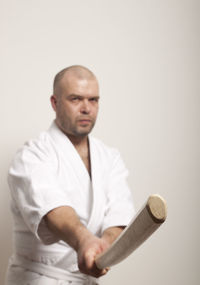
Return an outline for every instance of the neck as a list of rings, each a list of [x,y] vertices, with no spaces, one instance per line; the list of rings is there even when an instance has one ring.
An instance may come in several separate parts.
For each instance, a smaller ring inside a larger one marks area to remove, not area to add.
[[[87,135],[82,137],[83,136],[75,136],[68,134],[66,134],[69,139],[75,147],[76,148],[82,147],[87,145],[88,143],[88,137]]]
[[[61,130],[69,139],[74,146],[77,151],[78,152],[86,167],[90,176],[91,176],[91,172],[90,157],[89,144],[88,135],[82,136],[75,136],[67,133],[58,126]]]
[[[71,135],[71,134],[65,132],[60,125],[56,119],[55,122],[59,129],[68,137],[71,142],[76,148],[79,147],[83,146],[88,144],[88,135],[80,136]]]

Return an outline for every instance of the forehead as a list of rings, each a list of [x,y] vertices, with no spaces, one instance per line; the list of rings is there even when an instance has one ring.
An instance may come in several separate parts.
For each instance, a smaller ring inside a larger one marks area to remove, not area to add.
[[[99,88],[98,83],[95,77],[85,78],[81,78],[71,75],[64,75],[60,82],[60,86],[62,90],[62,94],[69,95],[74,94],[82,96],[98,96],[99,94]]]

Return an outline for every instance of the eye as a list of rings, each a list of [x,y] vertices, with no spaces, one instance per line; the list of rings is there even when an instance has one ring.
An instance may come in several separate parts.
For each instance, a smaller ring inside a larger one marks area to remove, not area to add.
[[[74,97],[70,99],[75,102],[80,100],[80,98],[78,97]]]
[[[98,102],[99,100],[99,98],[93,97],[95,98],[90,98],[90,101],[93,102]]]

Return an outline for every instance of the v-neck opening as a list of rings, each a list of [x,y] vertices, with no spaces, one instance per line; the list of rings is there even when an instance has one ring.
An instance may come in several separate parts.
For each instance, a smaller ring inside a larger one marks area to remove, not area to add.
[[[72,151],[73,149],[74,157],[79,165],[80,169],[78,170],[80,171],[84,174],[85,172],[85,174],[91,183],[92,183],[92,172],[93,174],[92,167],[92,153],[91,148],[90,137],[88,134],[88,147],[90,162],[90,175],[85,164],[83,160],[75,147],[71,141],[66,134],[62,132],[63,131],[59,129],[55,122],[53,122],[52,127],[51,125],[50,132],[52,129],[53,133],[53,136],[56,141],[59,139],[59,141],[62,145],[64,149],[67,149],[67,143],[69,148],[70,146]],[[55,134],[55,130],[58,134],[58,135]]]
[[[91,154],[91,150],[90,147],[91,149],[90,139],[88,135],[88,152],[89,158],[90,174],[81,156],[76,148],[69,138],[68,139],[67,134],[66,136],[67,138],[71,144],[74,149],[75,152],[80,161],[81,161],[82,167],[87,174],[88,177],[91,183],[92,183],[92,169]]]
[[[74,148],[74,149],[79,157],[82,163],[83,167],[84,169],[85,167],[85,171],[86,171],[91,183],[92,183],[92,168],[91,155],[91,151],[90,147],[91,149],[90,139],[88,135],[87,139],[88,147],[88,151],[89,167],[89,172],[88,170],[84,162],[84,161],[76,148],[69,138],[67,137]]]

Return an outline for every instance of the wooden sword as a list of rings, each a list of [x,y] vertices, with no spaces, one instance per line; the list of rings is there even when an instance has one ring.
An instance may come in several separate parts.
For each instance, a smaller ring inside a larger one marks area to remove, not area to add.
[[[138,213],[134,216],[130,222],[114,242],[107,250],[96,257],[95,261],[97,268],[101,269],[112,266],[118,263],[124,259],[128,256],[143,243],[146,239],[150,237],[152,233],[156,231],[159,227],[165,220],[167,216],[167,209],[165,200],[161,196],[156,194],[150,196],[145,204]]]

